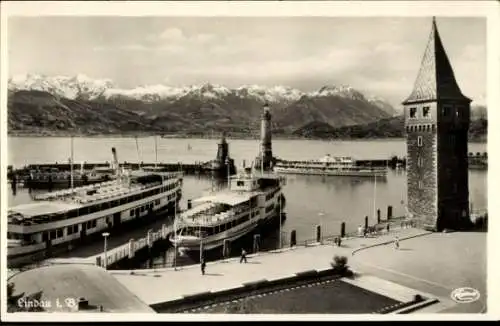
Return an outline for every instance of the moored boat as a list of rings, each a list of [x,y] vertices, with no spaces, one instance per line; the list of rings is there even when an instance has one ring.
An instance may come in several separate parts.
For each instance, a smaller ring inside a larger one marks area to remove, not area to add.
[[[193,201],[196,205],[176,216],[176,232],[170,236],[169,240],[181,251],[188,251],[211,250],[223,246],[225,240],[233,241],[247,234],[258,227],[266,224],[280,216],[284,208],[284,197],[282,193],[282,188],[285,183],[285,178],[272,173],[254,174],[249,169],[229,178],[229,188],[214,192]]]
[[[30,170],[28,174],[22,180],[26,187],[35,188],[69,188],[72,182],[74,186],[80,186],[98,183],[112,180],[115,176],[113,167],[97,167],[91,170],[86,170],[82,169],[73,171],[61,171],[56,168],[34,170]]]
[[[315,160],[289,161],[281,160],[277,161],[274,167],[274,171],[281,174],[296,174],[315,175],[338,176],[369,177],[379,177],[383,178],[387,176],[387,167],[374,167],[357,165],[355,160],[350,157],[334,157],[327,155],[322,158]]]
[[[8,239],[7,262],[9,266],[21,265],[38,261],[51,256],[55,252],[62,250],[67,251],[83,243],[102,232],[118,228],[124,224],[134,221],[141,220],[174,210],[177,203],[180,198],[181,180],[179,174],[163,175],[141,171],[118,171],[115,180],[38,195],[32,203],[10,207],[8,211]]]

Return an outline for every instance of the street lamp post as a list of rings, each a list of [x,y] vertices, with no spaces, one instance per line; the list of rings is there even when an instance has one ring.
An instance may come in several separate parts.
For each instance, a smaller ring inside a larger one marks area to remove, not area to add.
[[[200,263],[202,262],[203,256],[203,243],[204,231],[203,233],[200,229],[199,235],[200,239],[200,245],[199,249],[200,253]]]
[[[101,234],[104,238],[104,267],[107,271],[107,239],[110,234],[111,233],[105,232]]]
[[[230,187],[230,161],[229,157],[230,156],[226,157],[226,163],[225,161],[227,168],[227,180],[228,190]]]

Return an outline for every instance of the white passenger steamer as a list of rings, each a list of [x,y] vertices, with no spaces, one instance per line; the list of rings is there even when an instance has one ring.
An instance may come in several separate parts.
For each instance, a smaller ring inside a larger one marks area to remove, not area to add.
[[[8,215],[8,266],[30,263],[50,257],[52,253],[62,249],[69,250],[106,230],[117,228],[131,221],[135,221],[169,211],[173,212],[176,204],[180,197],[182,178],[179,173],[163,174],[148,173],[143,171],[117,171],[115,180],[82,187],[78,187],[40,195],[34,198],[34,202],[9,208]]]
[[[322,158],[315,160],[287,161],[278,161],[274,167],[274,171],[281,174],[294,174],[315,175],[338,176],[363,177],[378,177],[383,178],[387,176],[388,167],[373,167],[356,165],[356,161],[350,157],[334,157],[327,155]]]
[[[177,216],[176,221],[176,232],[170,236],[170,240],[180,251],[189,251],[210,250],[223,246],[225,240],[233,241],[247,234],[258,227],[273,221],[278,217],[284,208],[284,197],[282,193],[282,187],[285,183],[285,179],[275,174],[269,173],[254,174],[248,170],[230,178],[229,179],[229,187],[194,200],[194,206]]]

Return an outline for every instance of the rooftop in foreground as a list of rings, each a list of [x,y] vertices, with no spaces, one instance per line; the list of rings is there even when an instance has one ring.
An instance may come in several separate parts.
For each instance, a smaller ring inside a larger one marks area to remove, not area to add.
[[[72,304],[82,297],[88,300],[89,304],[97,309],[102,306],[104,312],[126,312],[149,313],[154,312],[148,305],[144,303],[122,285],[113,277],[103,269],[92,265],[65,264],[37,268],[16,274],[8,280],[15,284],[14,296],[23,293],[28,296],[40,296],[40,301],[44,303],[44,311],[49,312],[71,312],[76,310]]]

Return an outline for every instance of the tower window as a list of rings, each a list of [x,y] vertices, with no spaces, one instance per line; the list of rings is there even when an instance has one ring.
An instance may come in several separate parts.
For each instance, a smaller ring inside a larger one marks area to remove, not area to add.
[[[422,136],[418,136],[417,139],[417,143],[419,147],[423,146],[423,141]]]
[[[410,107],[410,118],[414,118],[416,117],[416,113],[417,109],[416,107],[412,107],[411,109]]]
[[[427,107],[423,107],[423,117],[427,117],[426,118],[430,117],[430,107],[426,106]]]
[[[442,109],[442,115],[446,117],[448,116],[452,116],[453,108],[450,106],[444,106]]]
[[[422,167],[423,165],[423,161],[422,157],[419,156],[417,159],[417,165],[418,167]]]

